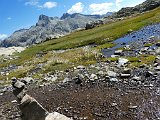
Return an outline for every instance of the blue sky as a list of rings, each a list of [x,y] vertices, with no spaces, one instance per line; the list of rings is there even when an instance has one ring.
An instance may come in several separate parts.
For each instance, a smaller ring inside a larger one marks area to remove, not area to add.
[[[73,13],[92,14],[104,14],[108,12],[115,11],[116,11],[123,7],[130,6],[134,6],[141,3],[145,1],[146,0],[0,0],[0,39],[3,39],[10,35],[16,30],[24,28],[28,28],[36,23],[40,14],[44,14],[48,16],[52,16],[52,17],[56,16],[60,17],[63,13],[67,13],[67,12],[71,14]]]

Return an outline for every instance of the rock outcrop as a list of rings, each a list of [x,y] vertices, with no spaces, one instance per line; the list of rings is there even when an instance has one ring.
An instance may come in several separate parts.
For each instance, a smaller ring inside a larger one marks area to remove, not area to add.
[[[140,13],[151,10],[160,6],[160,0],[147,0],[141,4],[138,5],[134,7],[129,7],[123,8],[114,14],[113,17],[118,18],[125,17],[138,13]]]
[[[19,104],[19,107],[22,113],[22,120],[71,120],[71,119],[57,112],[50,113],[37,102],[36,99],[35,99],[27,94],[26,93],[25,89],[25,85],[24,83],[20,81],[15,78],[12,78],[12,82],[13,90],[14,95],[17,97],[17,100]]]

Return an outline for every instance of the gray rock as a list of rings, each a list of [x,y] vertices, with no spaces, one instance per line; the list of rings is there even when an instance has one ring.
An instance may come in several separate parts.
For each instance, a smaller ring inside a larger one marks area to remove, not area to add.
[[[107,73],[109,77],[116,77],[117,75],[118,74],[112,71],[108,71]]]
[[[104,24],[104,21],[102,20],[96,20],[98,21],[94,21],[87,23],[85,28],[86,30],[91,29],[100,25]]]
[[[25,86],[25,84],[23,82],[19,81],[15,82],[15,83],[13,87],[15,88],[19,88],[19,89]]]
[[[157,53],[155,54],[160,54],[160,48],[159,48],[155,51]]]
[[[22,81],[26,84],[29,84],[33,82],[35,80],[31,77],[26,77],[21,80]]]
[[[95,74],[91,74],[90,79],[97,80],[98,78],[99,77]]]
[[[141,79],[142,78],[136,76],[131,79],[135,81],[140,81]]]
[[[69,78],[65,78],[63,81],[63,83],[73,81]]]
[[[128,106],[130,110],[131,109],[135,109],[139,106]]]

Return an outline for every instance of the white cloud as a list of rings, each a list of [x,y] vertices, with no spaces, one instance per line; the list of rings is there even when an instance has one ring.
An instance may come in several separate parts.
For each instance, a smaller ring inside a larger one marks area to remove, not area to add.
[[[84,7],[83,3],[79,2],[77,3],[70,8],[67,12],[70,14],[76,13],[80,13],[83,12]]]
[[[11,20],[13,18],[9,17],[8,16],[7,20]]]
[[[99,15],[105,14],[110,11],[111,11],[111,7],[115,4],[111,3],[105,2],[107,3],[102,3],[98,4],[94,3],[90,5],[89,6],[89,10],[91,13],[92,14],[101,14]]]
[[[49,9],[57,6],[57,3],[55,2],[47,2],[43,4],[42,7],[43,8],[48,8]]]
[[[46,8],[50,9],[57,6],[57,4],[58,3],[49,1],[44,3],[45,4],[40,4],[39,0],[29,0],[29,1],[25,3],[25,5],[36,6],[38,8]]]
[[[0,34],[0,40],[3,40],[9,36],[5,34]]]
[[[39,4],[39,0],[30,0],[26,2],[25,1],[25,5],[37,6]]]
[[[116,2],[116,6],[120,6],[120,3],[124,1],[122,0],[116,0],[115,4]]]

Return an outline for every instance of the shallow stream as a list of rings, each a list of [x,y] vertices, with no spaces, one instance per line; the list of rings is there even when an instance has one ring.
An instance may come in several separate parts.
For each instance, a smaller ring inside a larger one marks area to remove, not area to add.
[[[113,42],[114,43],[117,45],[113,47],[108,49],[103,49],[102,51],[103,55],[109,57],[114,54],[115,51],[119,48],[125,47],[125,46],[130,44],[130,43],[134,42],[140,45],[141,43],[142,45],[142,42],[149,40],[155,39],[159,40],[160,38],[160,23],[158,24],[150,25],[139,30],[131,33],[123,37],[118,39]]]

